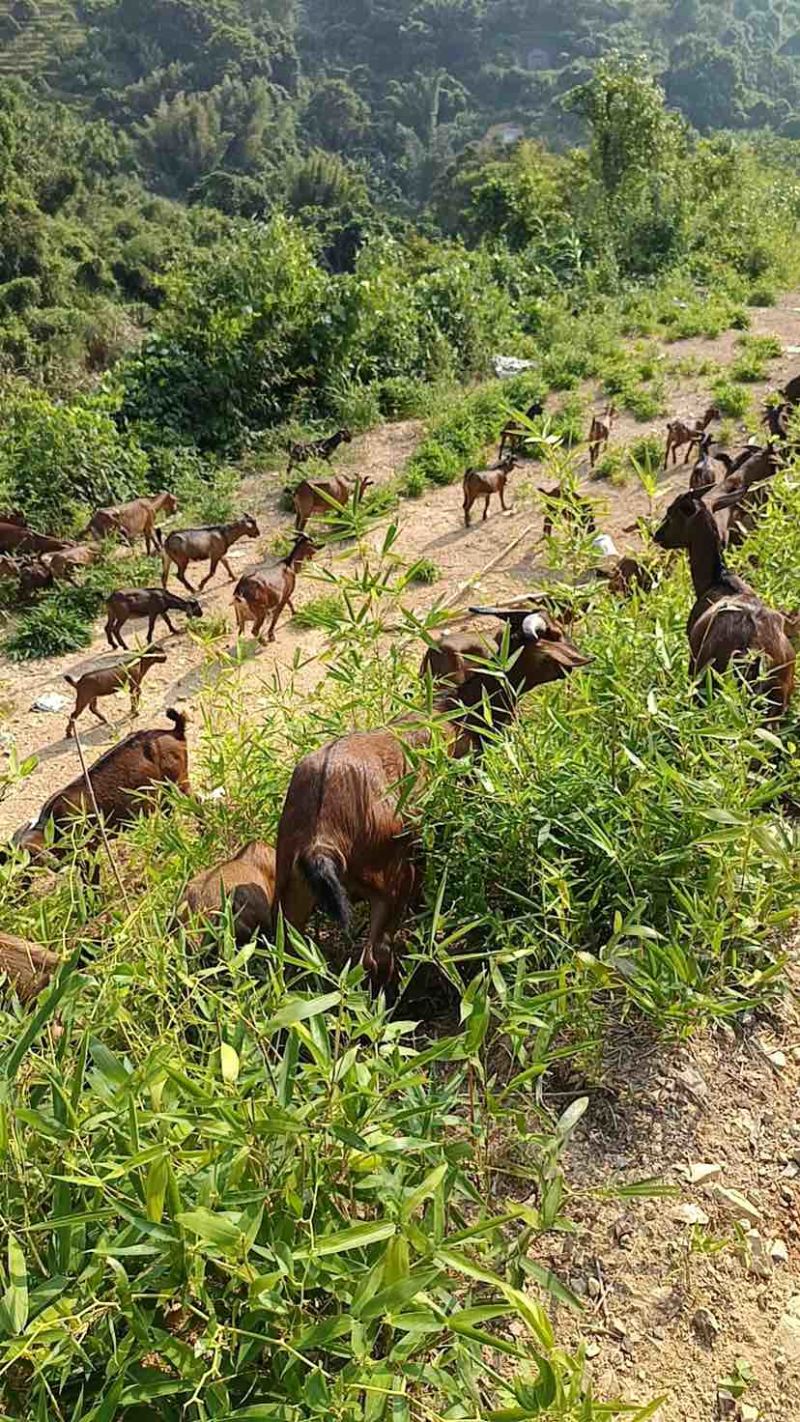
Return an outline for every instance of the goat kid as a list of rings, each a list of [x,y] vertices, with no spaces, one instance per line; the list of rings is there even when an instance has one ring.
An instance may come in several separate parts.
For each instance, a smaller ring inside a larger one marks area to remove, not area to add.
[[[686,627],[690,648],[690,675],[698,679],[707,668],[722,674],[729,666],[756,657],[767,664],[768,671],[760,686],[767,699],[769,722],[785,715],[793,690],[795,674],[795,651],[787,634],[785,615],[768,608],[748,584],[727,568],[722,557],[722,543],[715,518],[704,502],[703,491],[692,490],[674,499],[653,538],[664,549],[687,549],[696,599]]]
[[[498,461],[502,461],[507,449],[512,453],[517,454],[531,433],[527,423],[524,424],[513,418],[506,423],[501,432],[498,453]],[[528,408],[525,413],[525,422],[531,422],[544,415],[544,403],[540,400],[535,400]]]
[[[268,572],[247,574],[240,579],[234,590],[233,603],[237,626],[237,635],[241,636],[248,622],[253,622],[253,637],[260,638],[261,630],[268,614],[272,613],[266,640],[272,643],[275,639],[275,627],[283,610],[287,605],[293,615],[296,611],[291,599],[296,585],[297,573],[304,562],[312,558],[318,550],[317,546],[306,534],[299,534],[289,554]]]
[[[160,618],[165,622],[171,634],[176,635],[177,631],[168,615],[170,611],[184,612],[190,619],[203,617],[203,610],[197,598],[188,599],[161,588],[143,588],[117,591],[110,596],[106,604],[107,620],[104,628],[110,647],[128,650],[127,644],[122,636],[121,630],[127,621],[133,618],[148,618],[147,644],[152,643],[156,622]]]
[[[137,718],[139,711],[142,681],[152,667],[167,662],[167,656],[164,651],[155,649],[147,651],[140,657],[115,666],[103,667],[87,672],[77,679],[66,673],[64,680],[76,691],[76,704],[67,724],[66,735],[69,739],[75,736],[75,722],[87,707],[98,720],[108,726],[108,720],[97,707],[97,699],[127,688],[130,693],[132,718]]]
[[[306,756],[295,768],[281,815],[277,843],[276,900],[290,925],[302,933],[318,904],[346,928],[350,921],[350,900],[366,900],[370,908],[369,939],[360,959],[375,991],[388,986],[397,974],[392,941],[421,884],[417,848],[404,808],[409,782],[418,776],[407,754],[409,748],[423,747],[430,742],[430,726],[418,718],[390,728],[347,735]],[[481,746],[487,731],[486,702],[494,731],[514,717],[519,696],[588,663],[555,622],[539,612],[473,609],[475,613],[500,617],[508,623],[510,661],[503,676],[496,667],[476,669],[459,686],[443,689],[433,707],[448,739],[450,754],[458,758]]]
[[[597,532],[597,527],[591,501],[585,497],[563,485],[559,484],[550,489],[539,487],[537,491],[542,497],[545,509],[542,532],[542,538],[546,539],[552,536],[554,528],[554,521],[557,517],[574,530],[588,536]]]
[[[171,564],[175,564],[179,581],[191,592],[196,591],[186,578],[186,570],[190,562],[209,562],[209,571],[201,582],[198,591],[202,590],[214,575],[219,564],[223,565],[231,581],[236,577],[226,556],[230,547],[243,537],[254,538],[259,537],[259,528],[254,518],[247,514],[229,523],[171,532],[163,542],[162,561],[162,585],[166,590]]]
[[[246,845],[231,859],[199,873],[187,885],[181,910],[181,917],[210,926],[224,914],[226,903],[230,903],[237,946],[242,947],[256,937],[269,937],[273,928],[273,904],[275,893],[275,850],[261,841],[252,841]]]
[[[589,449],[590,469],[594,468],[600,456],[608,445],[614,420],[616,416],[616,410],[613,403],[609,403],[601,415],[593,414],[588,439]]]
[[[286,473],[286,478],[290,476],[294,467],[304,463],[313,458],[317,458],[329,463],[333,455],[341,444],[352,442],[352,434],[350,430],[343,427],[330,436],[316,441],[294,442],[289,445],[289,460]]]
[[[677,418],[667,423],[667,436],[663,468],[667,469],[670,452],[672,454],[673,466],[677,463],[677,451],[686,445],[686,452],[684,456],[684,463],[688,462],[696,445],[699,447],[702,436],[711,422],[720,418],[720,410],[712,405],[704,412],[703,416],[692,421]]]
[[[472,505],[480,498],[484,498],[482,521],[487,519],[490,500],[493,494],[498,494],[502,510],[507,511],[504,495],[508,478],[517,464],[516,457],[512,454],[504,456],[494,468],[481,471],[469,468],[465,473],[463,479],[463,509],[465,526],[469,528]]]

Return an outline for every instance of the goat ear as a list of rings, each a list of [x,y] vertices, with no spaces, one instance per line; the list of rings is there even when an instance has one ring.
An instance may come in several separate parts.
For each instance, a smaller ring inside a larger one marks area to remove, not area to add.
[[[574,669],[588,665],[594,661],[594,657],[582,654],[573,643],[566,639],[551,641],[542,639],[539,644],[542,651],[553,661],[566,669]]]
[[[742,500],[747,490],[742,488],[727,492],[715,500],[711,507],[714,512],[737,506]]]

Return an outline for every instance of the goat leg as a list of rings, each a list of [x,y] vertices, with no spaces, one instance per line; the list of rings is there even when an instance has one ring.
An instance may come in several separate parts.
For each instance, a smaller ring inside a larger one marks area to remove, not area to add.
[[[189,583],[185,573],[185,568],[180,568],[179,566],[177,575],[180,582],[193,594],[197,591],[192,584]],[[201,582],[200,586],[201,588],[205,585]]]
[[[485,498],[483,514],[482,517],[482,521],[486,521],[487,518],[491,495],[489,495]]]
[[[219,560],[218,560],[211,563],[209,571],[204,579],[200,582],[198,591],[202,591],[215,574]]]
[[[177,635],[177,630],[172,623],[168,616],[168,614],[165,609],[160,615],[165,622],[171,634]],[[152,630],[149,635],[152,639]]]
[[[228,574],[230,580],[235,580],[235,575],[227,558],[223,555],[220,560]]]
[[[89,709],[96,718],[101,721],[104,725],[108,725],[109,721],[99,709],[97,705],[97,698],[93,698],[89,703]]]

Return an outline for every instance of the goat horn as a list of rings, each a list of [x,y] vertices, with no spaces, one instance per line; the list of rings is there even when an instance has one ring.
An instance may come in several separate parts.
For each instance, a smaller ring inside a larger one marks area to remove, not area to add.
[[[539,613],[531,613],[523,620],[521,628],[522,634],[525,640],[532,641],[538,640],[539,637],[548,630],[548,624],[546,619]]]

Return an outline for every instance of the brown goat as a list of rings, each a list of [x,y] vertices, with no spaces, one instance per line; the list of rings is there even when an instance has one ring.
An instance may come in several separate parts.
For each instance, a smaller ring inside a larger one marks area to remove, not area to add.
[[[76,680],[67,673],[64,679],[76,690],[76,705],[69,719],[66,731],[67,738],[75,737],[75,722],[87,707],[99,721],[107,725],[107,719],[97,707],[97,700],[125,688],[129,689],[131,701],[131,717],[138,717],[142,681],[152,666],[165,663],[167,659],[166,652],[159,650],[149,650],[137,659],[112,666],[102,667],[85,673]]]
[[[166,589],[171,563],[175,563],[178,579],[192,592],[196,591],[186,578],[186,569],[190,562],[209,562],[209,571],[197,589],[202,590],[213,576],[221,562],[231,580],[236,576],[226,556],[230,547],[242,537],[255,538],[259,536],[259,528],[254,518],[249,515],[244,515],[229,523],[171,532],[164,542],[162,556],[162,586]]]
[[[663,468],[667,468],[670,453],[672,453],[674,466],[677,462],[677,450],[686,446],[684,463],[689,461],[695,444],[699,447],[702,436],[711,422],[720,418],[720,410],[712,405],[704,412],[703,416],[692,421],[677,418],[667,423],[667,436]]]
[[[373,480],[365,476],[360,477],[352,487],[346,478],[338,476],[328,480],[302,481],[293,492],[293,501],[295,512],[295,529],[300,532],[304,530],[309,518],[316,513],[329,514],[340,512],[347,506],[354,491],[357,490],[359,500],[363,498],[366,489],[373,485]]]
[[[527,423],[524,424],[512,417],[503,428],[501,432],[498,453],[498,461],[502,461],[507,448],[512,453],[518,453],[520,449],[531,432]],[[525,413],[525,420],[531,422],[544,414],[544,403],[540,400],[535,400],[528,408]]]
[[[638,560],[629,556],[624,556],[619,559],[608,578],[608,587],[611,592],[618,596],[626,597],[631,595],[637,587],[644,592],[652,591],[656,581],[656,576],[654,571]]]
[[[295,611],[291,598],[294,591],[299,568],[318,551],[316,544],[305,534],[299,534],[290,552],[271,570],[263,574],[255,573],[243,576],[234,588],[233,603],[237,626],[237,634],[241,637],[248,622],[253,622],[253,635],[258,639],[268,613],[273,613],[267,635],[267,642],[275,641],[275,627],[282,611],[287,605],[293,615]]]
[[[21,1001],[28,1002],[34,999],[49,983],[52,976],[59,968],[62,960],[57,955],[38,945],[13,935],[0,932],[0,971],[14,988]]]
[[[610,438],[612,426],[616,415],[616,410],[613,403],[609,403],[601,415],[593,414],[588,438],[590,466],[593,469],[601,454],[607,446]]]
[[[75,546],[69,541],[58,539],[37,532],[24,525],[12,522],[8,523],[0,522],[0,553],[24,555],[28,554],[37,556],[46,553],[58,552]]]
[[[343,427],[330,436],[317,440],[291,443],[288,448],[289,458],[287,469],[287,478],[291,473],[294,467],[314,458],[330,463],[332,457],[341,444],[352,442],[352,434],[350,430]]]
[[[155,808],[159,790],[166,784],[175,784],[185,793],[189,793],[185,714],[169,709],[165,714],[173,723],[172,728],[137,731],[103,754],[88,770],[88,778],[106,828],[117,831],[132,822],[138,814],[151,814]],[[93,817],[92,798],[83,773],[48,799],[33,822],[16,832],[11,842],[14,847],[27,851],[34,861],[47,858],[51,854],[61,857],[69,850],[64,846],[47,847],[48,825],[52,824],[57,835],[66,832],[76,819]],[[99,832],[96,828],[92,836],[93,841]]]
[[[545,507],[542,534],[542,538],[550,538],[553,533],[555,516],[567,525],[587,536],[596,533],[597,527],[591,501],[585,497],[560,484],[549,490],[539,487],[538,492],[542,497]]]
[[[81,536],[94,536],[101,539],[117,533],[131,546],[136,538],[144,536],[146,551],[148,555],[159,546],[160,536],[155,527],[155,517],[161,510],[170,515],[177,511],[178,501],[171,492],[163,490],[153,496],[144,496],[125,503],[96,510]]]
[[[763,449],[747,450],[732,463],[722,482],[717,488],[713,508],[723,547],[739,547],[755,525],[769,497],[770,482],[779,468],[779,459],[771,445]]]
[[[482,521],[487,519],[490,500],[493,494],[498,494],[502,510],[506,511],[507,507],[504,496],[508,477],[516,466],[516,458],[512,453],[503,457],[496,466],[486,470],[467,469],[463,478],[463,509],[465,526],[469,528],[472,505],[480,498],[484,499]]]
[[[139,588],[128,590],[119,590],[111,595],[106,603],[107,619],[105,630],[107,639],[111,647],[129,650],[121,634],[121,628],[131,618],[148,617],[147,643],[152,643],[156,621],[161,617],[174,636],[177,632],[168,615],[170,611],[184,612],[189,619],[202,617],[204,611],[196,598],[187,599],[162,588]]]
[[[79,545],[73,548],[47,555],[47,562],[55,578],[60,579],[72,580],[74,573],[77,569],[92,566],[97,560],[99,556],[99,551],[86,545]]]
[[[429,672],[434,683],[461,686],[476,668],[491,660],[497,652],[498,643],[479,633],[466,631],[461,633],[446,633],[436,640],[435,644],[426,649],[420,669],[420,676],[424,679]]]
[[[431,727],[423,720],[413,719],[395,727],[347,735],[306,756],[296,767],[285,800],[278,831],[276,900],[290,925],[302,933],[315,907],[320,904],[346,928],[350,918],[350,899],[367,900],[370,906],[369,939],[361,960],[375,990],[388,985],[396,975],[392,940],[421,883],[414,837],[404,809],[409,777],[416,777],[406,749],[428,744]],[[495,667],[477,669],[458,687],[444,688],[433,706],[456,758],[480,747],[487,732],[485,707],[488,700],[494,731],[514,717],[518,698],[534,687],[562,677],[588,662],[551,619],[540,613],[472,609],[477,613],[498,616],[509,622],[511,659],[503,675]]]
[[[716,521],[703,500],[703,491],[688,491],[673,501],[653,538],[664,549],[687,549],[696,599],[687,624],[690,653],[690,674],[698,678],[707,667],[720,674],[731,665],[750,659],[755,654],[770,668],[760,687],[767,699],[770,720],[779,719],[787,710],[794,684],[796,654],[787,634],[784,615],[769,608],[745,582],[726,567],[722,555],[722,545]]]
[[[199,873],[190,881],[185,892],[182,916],[201,921],[205,924],[213,923],[224,911],[226,901],[230,901],[237,945],[244,946],[256,936],[270,936],[273,926],[272,908],[275,892],[275,850],[259,840],[247,844],[231,859]]]
[[[23,597],[30,597],[33,593],[42,591],[53,586],[54,578],[52,571],[48,563],[44,559],[24,558],[19,562],[19,575],[20,591]]]

